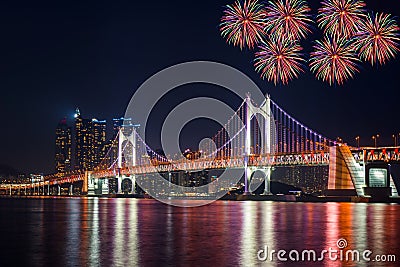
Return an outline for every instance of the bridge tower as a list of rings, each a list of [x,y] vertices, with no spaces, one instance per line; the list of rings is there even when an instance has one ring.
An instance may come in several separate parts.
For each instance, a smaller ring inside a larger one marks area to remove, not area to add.
[[[262,144],[263,151],[259,152],[267,156],[271,154],[271,131],[272,133],[271,124],[271,102],[269,94],[266,96],[265,100],[260,107],[257,107],[252,104],[251,99],[248,94],[245,101],[245,124],[246,128],[245,135],[245,152],[244,159],[245,177],[244,181],[245,185],[245,190],[244,194],[248,194],[252,193],[249,191],[250,179],[253,173],[258,170],[264,173],[265,177],[264,184],[265,182],[264,193],[262,193],[267,195],[271,194],[270,189],[270,182],[271,166],[266,166],[262,168],[254,168],[249,165],[249,160],[251,156],[251,135],[251,119],[258,114],[259,114],[264,118],[265,122],[264,124],[258,123],[265,126],[262,130],[260,127]]]
[[[249,163],[250,152],[251,142],[251,129],[250,125],[251,121],[251,117],[252,105],[251,100],[249,95],[246,96],[245,103],[246,108],[245,111],[245,124],[246,128],[245,135],[245,153],[244,158],[245,178],[244,182],[245,184],[245,190],[244,194],[249,194],[249,187],[251,174],[251,170],[248,165]]]
[[[121,174],[120,170],[122,169],[122,158],[125,154],[125,163],[127,167],[132,167],[136,166],[136,133],[134,125],[128,125],[132,127],[132,131],[129,132],[129,136],[124,134],[124,128],[129,126],[123,126],[119,129],[118,146],[118,166],[117,183],[118,185],[117,194],[122,194],[122,181],[124,178],[128,178]],[[136,178],[134,174],[132,174],[128,177],[131,181],[132,186],[131,193],[135,193],[136,182]],[[125,144],[125,149],[122,144],[126,141],[131,145],[129,146]],[[128,152],[126,147],[131,148]]]

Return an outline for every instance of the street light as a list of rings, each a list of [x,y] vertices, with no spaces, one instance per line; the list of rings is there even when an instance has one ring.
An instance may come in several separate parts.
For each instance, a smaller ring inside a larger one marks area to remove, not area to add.
[[[343,141],[343,139],[339,137],[337,137],[337,141],[338,143],[342,143]]]
[[[378,139],[380,136],[378,133],[376,136],[376,142],[375,147],[377,147],[378,143]]]
[[[397,144],[397,135],[394,135],[393,133],[392,137],[394,140],[394,145],[396,148]]]
[[[360,146],[360,136],[356,136],[358,137],[355,137],[355,139],[357,143],[357,147],[359,148]]]
[[[377,140],[376,142],[377,137],[376,136],[372,136],[372,138],[374,141],[374,146],[377,147]]]

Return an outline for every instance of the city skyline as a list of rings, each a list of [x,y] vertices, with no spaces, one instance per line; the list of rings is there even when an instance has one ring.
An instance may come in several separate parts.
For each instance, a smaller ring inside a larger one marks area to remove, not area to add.
[[[356,144],[355,137],[360,136],[361,145],[373,145],[372,135],[380,134],[379,144],[393,144],[392,134],[399,133],[397,109],[397,76],[400,65],[398,57],[379,67],[363,66],[363,70],[341,86],[331,86],[316,80],[309,71],[286,86],[276,86],[259,78],[253,67],[254,54],[250,51],[240,52],[239,48],[228,45],[220,35],[218,27],[226,2],[208,2],[193,9],[178,2],[170,3],[157,2],[157,7],[151,3],[123,3],[119,5],[97,4],[93,10],[91,4],[73,3],[68,7],[44,1],[34,5],[26,1],[24,8],[8,2],[5,7],[4,23],[5,41],[1,44],[2,50],[10,52],[2,56],[5,79],[0,84],[4,89],[2,99],[2,113],[17,119],[9,120],[6,131],[1,131],[2,153],[0,163],[9,165],[23,172],[48,172],[54,167],[54,129],[61,118],[65,117],[72,122],[75,109],[78,105],[88,117],[97,117],[109,121],[113,118],[123,116],[128,101],[140,84],[159,70],[177,63],[195,60],[212,60],[230,65],[244,72],[259,86],[264,93],[269,93],[278,103],[299,120],[333,139],[339,137],[351,144]],[[239,103],[238,99],[215,86],[195,84],[178,88],[157,106],[157,115],[153,115],[154,125],[149,126],[157,132],[160,124],[173,106],[193,96],[210,95],[222,100],[235,108]],[[204,128],[200,122],[201,131],[195,132],[185,129],[182,137],[186,147],[194,147],[197,140],[206,135],[212,135],[217,126]],[[365,1],[369,9],[394,15],[398,23],[400,4],[395,2],[381,4],[374,1]],[[156,135],[150,139],[154,149],[160,148],[159,139]],[[319,3],[313,2],[309,4],[314,11],[319,7]],[[304,42],[305,50],[311,49],[312,42]],[[19,140],[18,145],[3,141],[12,139]],[[157,34],[151,34],[150,29],[158,29]],[[160,21],[166,26],[159,28]],[[158,17],[154,21],[148,17]]]
[[[112,119],[112,125],[105,120],[99,120],[95,118],[88,118],[80,112],[79,108],[76,108],[73,122],[71,122],[72,127],[67,125],[66,118],[61,120],[56,129],[56,151],[55,155],[56,169],[57,174],[62,175],[66,172],[92,170],[102,164],[110,164],[116,160],[116,155],[118,152],[118,135],[121,128],[125,134],[129,134],[133,126],[131,119],[122,117]],[[65,143],[69,146],[65,149]]]

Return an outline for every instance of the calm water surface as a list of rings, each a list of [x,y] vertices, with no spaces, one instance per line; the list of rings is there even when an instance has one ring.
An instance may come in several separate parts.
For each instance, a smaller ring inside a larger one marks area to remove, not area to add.
[[[210,205],[197,208],[181,208],[168,206],[152,200],[91,198],[32,198],[28,199],[0,199],[0,266],[279,266],[289,263],[293,266],[305,265],[316,266],[400,266],[400,205],[352,203],[290,203],[268,202],[239,202],[217,201]],[[262,262],[257,259],[257,252],[267,246],[269,250],[296,250],[313,249],[319,253],[324,249],[338,249],[336,243],[339,238],[345,238],[348,244],[345,249],[369,250],[373,252],[372,257],[377,254],[395,254],[398,262],[384,263],[349,262],[330,261],[327,256],[323,262],[279,262],[274,255],[273,261]]]

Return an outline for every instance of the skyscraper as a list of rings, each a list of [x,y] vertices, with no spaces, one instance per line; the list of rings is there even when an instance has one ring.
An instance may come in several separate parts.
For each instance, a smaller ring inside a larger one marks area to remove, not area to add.
[[[106,121],[100,121],[96,119],[91,119],[93,120],[83,118],[78,108],[77,107],[75,115],[75,169],[80,170],[91,170],[99,165],[105,156],[106,152]]]
[[[67,172],[71,170],[71,127],[67,127],[66,117],[58,123],[56,130],[56,136],[55,145],[56,143],[55,152],[55,168],[57,173],[60,174]]]
[[[93,168],[97,166],[101,163],[105,156],[107,151],[106,150],[106,120],[100,121],[96,119],[92,119],[91,124],[92,135],[93,137],[91,147],[91,168]]]
[[[89,162],[90,164],[90,147],[91,139],[90,132],[89,128],[90,128],[89,124],[90,120],[84,119],[81,115],[79,110],[77,107],[75,115],[75,169],[80,170],[86,170],[90,169]]]
[[[114,134],[113,139],[116,137],[121,127],[126,126],[128,126],[123,130],[127,133],[124,134],[129,134],[129,133],[125,131],[130,131],[133,129],[128,127],[134,126],[132,124],[132,119],[130,118],[126,118],[120,117],[122,118],[114,119],[113,120],[113,126]]]
[[[117,135],[119,131],[119,130],[122,126],[124,124],[124,120],[125,120],[122,116],[121,118],[115,119],[113,119],[113,138],[111,139],[114,139]]]

